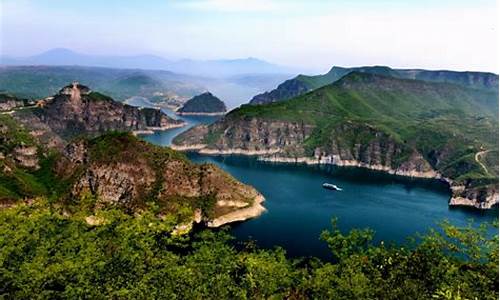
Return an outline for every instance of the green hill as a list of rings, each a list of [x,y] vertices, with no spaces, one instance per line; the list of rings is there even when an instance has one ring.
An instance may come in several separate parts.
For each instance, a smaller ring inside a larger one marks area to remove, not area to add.
[[[262,105],[245,105],[228,113],[225,118],[206,128],[200,127],[189,130],[174,140],[177,145],[206,144],[206,149],[221,150],[242,149],[250,151],[277,150],[277,156],[285,158],[296,157],[328,157],[340,161],[352,161],[368,167],[380,166],[396,170],[426,172],[433,170],[463,186],[483,186],[493,184],[489,193],[497,194],[498,166],[486,157],[482,158],[485,169],[476,158],[476,154],[485,151],[498,152],[498,94],[494,91],[465,88],[454,84],[425,82],[359,72],[352,72],[336,82],[290,100]],[[479,195],[467,194],[468,199]]]
[[[226,107],[223,101],[208,92],[201,94],[196,96],[187,101],[177,112],[181,114],[218,114],[226,112]]]
[[[352,72],[360,72],[394,77],[404,79],[413,79],[431,82],[451,83],[466,87],[477,89],[484,89],[498,91],[498,75],[490,73],[480,72],[460,72],[444,70],[439,71],[435,71],[416,69],[394,69],[384,66],[370,66],[350,68],[346,68],[334,66],[327,74],[311,76],[303,75],[299,75],[282,83],[274,90],[257,95],[249,102],[252,104],[261,104],[280,101],[287,100],[332,83]]]

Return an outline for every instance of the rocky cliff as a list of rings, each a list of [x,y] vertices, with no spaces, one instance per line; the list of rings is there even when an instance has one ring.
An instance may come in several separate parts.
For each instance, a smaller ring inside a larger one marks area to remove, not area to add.
[[[97,225],[102,221],[93,215],[102,209],[117,208],[132,214],[139,214],[146,211],[178,225],[177,234],[189,230],[194,222],[202,222],[209,226],[213,227],[258,216],[266,210],[261,204],[264,199],[255,189],[238,181],[212,164],[194,165],[181,154],[171,149],[152,145],[137,138],[130,133],[107,133],[94,138],[79,138],[65,145],[62,151],[51,149],[39,143],[37,138],[8,115],[0,115],[0,207],[14,205],[20,201],[33,201],[39,198],[50,198],[54,208],[60,209],[66,214],[84,214],[90,225]]]
[[[315,127],[310,125],[253,119],[224,127],[223,121],[214,126],[200,125],[182,134],[174,140],[173,148],[182,151],[196,151],[203,154],[215,155],[224,154],[258,155],[260,160],[285,163],[330,164],[339,166],[358,167],[380,171],[401,176],[439,179],[449,183],[451,192],[450,205],[464,205],[484,209],[490,208],[498,202],[498,184],[481,184],[481,180],[456,181],[443,175],[437,167],[415,148],[412,148],[393,139],[385,133],[372,128],[349,124],[342,126],[331,132],[332,138],[331,142],[320,147],[316,147],[310,150],[307,144]],[[348,140],[335,137],[343,137],[354,134],[355,138]],[[367,134],[373,138],[367,143],[363,141]],[[447,160],[449,156],[441,158]]]
[[[25,106],[29,104],[29,101],[25,99],[20,99],[12,95],[4,93],[0,93],[0,112],[7,112],[12,110],[18,108]]]
[[[20,121],[39,130],[48,127],[54,133],[64,139],[68,139],[81,134],[96,135],[108,131],[143,131],[160,130],[183,126],[184,122],[172,119],[157,109],[146,108],[142,109],[116,102],[111,98],[93,91],[77,82],[62,88],[59,93],[52,97],[39,101],[36,109],[20,112],[15,115]]]
[[[63,158],[58,163],[56,169],[60,177],[71,182],[66,207],[80,207],[90,195],[95,200],[90,204],[96,208],[115,206],[131,212],[138,212],[144,210],[152,210],[160,217],[175,216],[179,224],[189,224],[193,221],[204,222],[210,226],[218,226],[231,222],[242,220],[260,215],[265,210],[260,204],[264,198],[252,187],[242,184],[212,164],[197,165],[190,162],[182,155],[170,149],[154,146],[125,133],[115,133],[98,137],[91,140],[83,139],[71,143],[65,148]]]
[[[93,92],[88,88],[75,83],[62,89],[57,95],[40,102],[38,108],[16,111],[13,115],[0,113],[0,206],[14,205],[20,201],[33,201],[38,198],[50,198],[52,204],[66,214],[87,214],[86,221],[93,226],[103,221],[92,214],[102,209],[118,208],[134,214],[147,211],[178,225],[175,232],[180,233],[188,230],[194,222],[202,222],[213,227],[258,216],[265,210],[261,204],[264,199],[256,190],[236,180],[212,164],[195,165],[182,155],[168,148],[154,146],[138,139],[129,132],[119,132],[118,130],[131,131],[154,128],[163,129],[181,124],[156,110],[142,110],[115,102],[110,98]]]
[[[272,161],[362,167],[404,176],[434,178],[448,182],[451,189],[450,205],[468,205],[480,208],[489,208],[498,202],[498,160],[490,159],[481,161],[477,154],[487,149],[498,149],[498,141],[492,132],[498,131],[498,117],[488,113],[489,99],[482,94],[446,84],[430,84],[418,81],[396,79],[388,77],[356,73],[332,86],[320,89],[290,101],[259,106],[244,106],[231,112],[219,121],[209,126],[204,125],[193,128],[174,139],[174,148],[181,150],[194,150],[207,154],[238,154],[259,155],[260,159]],[[470,116],[468,110],[474,111]]]

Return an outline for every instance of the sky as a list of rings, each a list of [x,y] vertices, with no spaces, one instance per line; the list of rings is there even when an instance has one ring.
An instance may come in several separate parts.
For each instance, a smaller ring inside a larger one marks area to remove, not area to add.
[[[81,1],[54,0],[0,0],[0,51],[2,55],[17,56],[29,56],[54,48],[66,48],[86,54],[125,55],[153,54],[168,58],[225,59],[255,57],[279,64],[326,72],[331,66],[387,65],[392,67],[489,71],[498,73],[498,8],[495,0],[310,0],[306,1],[292,0],[153,0],[146,1],[90,0]]]

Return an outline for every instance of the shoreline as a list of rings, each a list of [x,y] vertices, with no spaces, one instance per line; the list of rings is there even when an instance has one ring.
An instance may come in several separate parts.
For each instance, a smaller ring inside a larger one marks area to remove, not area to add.
[[[206,155],[232,155],[257,156],[257,161],[290,164],[321,165],[331,165],[341,167],[350,167],[361,168],[375,171],[379,171],[391,175],[413,178],[431,179],[447,183],[450,193],[450,197],[448,201],[448,206],[464,206],[473,207],[482,210],[489,209],[498,203],[498,193],[495,193],[484,202],[480,202],[479,200],[466,198],[459,195],[454,196],[454,192],[458,190],[465,190],[466,187],[462,185],[455,185],[453,180],[444,176],[435,170],[425,172],[411,171],[394,169],[380,165],[373,165],[364,163],[354,160],[334,160],[330,157],[312,158],[314,157],[299,157],[293,158],[287,157],[264,157],[260,155],[272,155],[280,152],[280,149],[262,150],[252,151],[244,149],[219,150],[215,149],[206,149],[206,144],[196,144],[188,146],[171,145],[171,148],[178,151],[191,151]]]
[[[250,206],[246,206],[230,212],[215,218],[207,222],[206,225],[209,228],[215,228],[231,223],[245,221],[254,218],[258,217],[264,213],[266,209],[262,204],[266,199],[259,193],[254,199],[252,204]]]
[[[183,122],[175,124],[165,125],[167,126],[155,127],[146,127],[146,129],[140,130],[133,130],[132,133],[134,136],[141,135],[148,135],[153,134],[157,131],[164,131],[176,128],[180,128],[186,126],[187,126],[187,122],[184,122],[183,120]]]
[[[181,235],[189,233],[192,229],[195,224],[200,224],[207,228],[217,228],[229,224],[236,222],[240,222],[259,217],[261,215],[268,210],[261,204],[265,201],[265,199],[262,194],[258,193],[258,195],[254,197],[252,204],[246,206],[240,207],[235,210],[212,219],[202,222],[201,215],[200,213],[195,213],[192,220],[190,222],[177,224],[172,231],[172,235]]]
[[[226,114],[228,112],[215,112],[211,113],[205,112],[183,112],[175,111],[176,116],[177,115],[184,116],[222,116]]]

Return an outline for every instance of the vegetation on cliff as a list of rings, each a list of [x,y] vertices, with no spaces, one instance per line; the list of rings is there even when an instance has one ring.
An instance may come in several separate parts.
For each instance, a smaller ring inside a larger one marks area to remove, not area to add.
[[[174,223],[163,221],[148,213],[132,216],[115,209],[102,210],[98,216],[107,220],[99,225],[89,225],[81,215],[66,216],[48,203],[39,200],[35,206],[21,205],[0,211],[0,294],[9,298],[30,298],[34,296],[43,299],[69,298],[200,299],[452,299],[498,299],[498,235],[492,236],[485,233],[486,228],[457,228],[445,223],[442,229],[418,238],[419,242],[401,246],[373,244],[371,230],[355,230],[344,234],[335,226],[321,235],[330,248],[332,255],[330,262],[314,258],[288,259],[283,249],[265,250],[256,248],[254,243],[234,244],[226,231],[204,231],[182,237],[170,235]]]
[[[357,160],[367,164],[379,164],[395,169],[402,166],[407,170],[430,171],[431,167],[446,177],[468,187],[497,186],[498,168],[492,156],[498,149],[498,93],[490,90],[471,89],[448,83],[433,83],[358,72],[352,72],[336,82],[290,100],[262,105],[245,105],[228,113],[223,119],[205,128],[194,128],[178,136],[173,142],[180,145],[207,144],[207,149],[224,150],[236,147],[250,150],[280,148],[282,156],[313,157],[317,154],[326,155],[338,155],[341,159]],[[478,157],[484,151],[492,154]],[[237,128],[245,128],[245,134]],[[494,193],[494,189],[483,195]]]
[[[5,204],[27,197],[33,197],[47,194],[48,189],[41,181],[40,175],[44,169],[38,171],[33,168],[20,166],[20,158],[15,151],[18,149],[35,149],[36,152],[38,146],[34,138],[24,128],[20,127],[12,117],[8,115],[0,115],[0,204]],[[37,153],[34,154],[35,159],[44,159]]]
[[[187,160],[184,155],[169,148],[156,146],[140,140],[129,133],[112,132],[93,138],[79,138],[71,142],[62,150],[50,149],[41,144],[10,116],[0,114],[0,128],[2,135],[0,146],[0,201],[4,206],[16,205],[27,199],[31,201],[38,197],[44,197],[70,214],[84,211],[89,215],[95,211],[107,207],[115,207],[129,213],[148,211],[157,215],[161,218],[172,218],[178,223],[208,221],[244,207],[253,205],[258,194],[256,190],[239,182],[213,165],[209,164],[196,165]],[[228,200],[235,205],[227,204]]]

